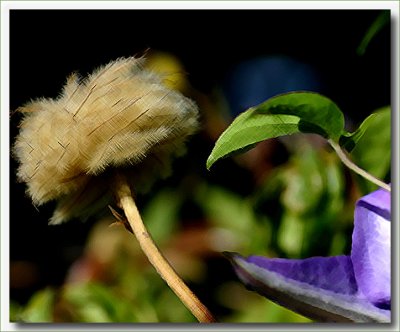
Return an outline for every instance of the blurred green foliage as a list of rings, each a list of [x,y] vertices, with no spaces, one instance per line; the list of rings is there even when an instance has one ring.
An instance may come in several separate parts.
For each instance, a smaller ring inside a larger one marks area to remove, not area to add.
[[[312,135],[303,138],[295,137],[282,141],[289,152],[288,160],[272,170],[250,195],[243,195],[200,178],[192,188],[192,206],[203,221],[186,226],[182,224],[182,214],[187,202],[181,188],[161,187],[143,207],[143,217],[151,232],[172,264],[193,289],[207,283],[207,274],[225,273],[213,284],[206,286],[209,303],[220,311],[219,320],[226,322],[310,322],[306,318],[285,309],[245,289],[232,275],[226,279],[226,272],[207,269],[207,260],[211,258],[223,261],[218,252],[226,251],[236,251],[247,254],[300,258],[316,255],[328,255],[349,253],[354,198],[348,196],[345,181],[345,170],[333,151],[326,145],[315,144]],[[11,320],[30,322],[195,322],[194,318],[150,266],[138,247],[134,238],[121,226],[108,227],[112,220],[106,220],[97,224],[93,229],[81,262],[70,269],[76,271],[69,276],[63,286],[58,288],[47,288],[35,294],[26,306],[11,304]]]
[[[338,159],[324,148],[318,149],[308,143],[306,139],[295,137],[288,140],[287,144],[294,145],[291,156],[288,162],[275,170],[258,192],[255,193],[255,208],[261,213],[270,214],[273,209],[274,219],[272,232],[274,252],[281,257],[300,258],[315,255],[326,255],[339,252],[343,253],[345,249],[344,245],[346,237],[351,228],[352,214],[352,208],[347,208],[344,182],[343,167]]]
[[[55,299],[56,293],[54,289],[46,288],[34,294],[25,307],[20,306],[15,302],[11,302],[10,307],[10,321],[37,322],[52,322],[52,315]]]
[[[170,262],[209,307],[217,311],[219,320],[225,322],[309,322],[309,320],[247,290],[234,276],[233,271],[219,252],[236,251],[241,253],[295,258],[344,254],[349,253],[355,200],[368,190],[370,186],[358,180],[348,182],[352,177],[325,140],[316,135],[298,134],[270,142],[287,153],[287,159],[267,171],[260,182],[254,184],[250,194],[243,194],[216,183],[190,168],[180,177],[190,182],[174,186],[159,186],[142,208],[145,223]],[[121,226],[108,227],[115,219],[106,219],[98,222],[93,228],[81,257],[73,264],[62,286],[43,289],[34,294],[26,305],[10,302],[10,321],[19,322],[195,322],[195,319],[160,278],[141,252],[134,237]],[[384,108],[377,113],[352,151],[352,156],[358,164],[377,176],[386,177],[390,175],[390,108]],[[241,167],[246,167],[242,160],[263,152],[262,146],[256,146],[253,151],[233,160]],[[215,259],[218,265],[208,264]],[[239,180],[232,174],[232,181]]]

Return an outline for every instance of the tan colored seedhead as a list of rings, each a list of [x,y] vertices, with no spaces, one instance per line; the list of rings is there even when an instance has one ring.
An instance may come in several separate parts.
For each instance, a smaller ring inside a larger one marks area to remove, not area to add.
[[[59,223],[78,216],[86,217],[99,208],[107,204],[111,196],[110,190],[111,170],[117,168],[122,170],[136,187],[153,182],[154,178],[164,174],[168,170],[171,156],[181,153],[184,141],[188,135],[193,134],[198,125],[198,110],[194,102],[164,85],[162,77],[143,68],[143,60],[131,57],[116,60],[99,69],[82,81],[75,74],[69,77],[60,96],[56,99],[42,99],[31,102],[20,108],[24,115],[13,150],[15,156],[20,163],[17,174],[18,179],[27,184],[27,192],[37,206],[52,200],[58,200],[58,204],[50,223]]]

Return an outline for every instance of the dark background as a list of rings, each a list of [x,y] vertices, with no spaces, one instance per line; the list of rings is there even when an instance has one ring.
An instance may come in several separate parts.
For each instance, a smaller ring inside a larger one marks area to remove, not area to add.
[[[356,50],[367,29],[378,15],[380,11],[367,10],[186,10],[11,10],[10,22],[10,111],[32,99],[44,96],[56,97],[65,81],[65,77],[75,70],[84,75],[115,58],[140,54],[149,48],[173,53],[182,61],[192,86],[206,95],[219,86],[234,65],[252,57],[275,54],[284,54],[311,64],[323,75],[325,82],[323,93],[336,102],[342,110],[357,123],[377,108],[390,104],[390,29],[388,25],[373,39],[364,56],[357,55]],[[79,256],[92,223],[73,223],[55,227],[46,226],[53,208],[52,203],[42,207],[38,213],[24,193],[25,185],[16,183],[15,174],[16,163],[11,159],[10,226],[10,258],[12,263],[20,261],[31,262],[36,266],[39,278],[27,288],[18,284],[18,268],[11,270],[11,298],[22,303],[26,302],[34,291],[48,285],[62,284],[68,265]],[[11,143],[17,132],[18,114],[11,117]],[[211,145],[200,157],[205,161],[211,150]]]

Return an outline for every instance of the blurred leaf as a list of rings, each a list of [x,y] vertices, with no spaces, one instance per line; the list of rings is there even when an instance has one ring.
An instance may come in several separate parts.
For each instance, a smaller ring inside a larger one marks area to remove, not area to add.
[[[110,288],[105,285],[92,282],[88,283],[68,285],[64,290],[63,297],[70,303],[74,309],[74,313],[78,322],[137,322],[137,318],[135,314],[134,309],[130,309],[132,304],[123,297],[116,295]]]
[[[383,10],[369,28],[366,33],[357,49],[357,54],[362,56],[365,52],[372,39],[381,31],[384,26],[390,23],[390,10]]]
[[[306,257],[312,255],[324,255],[329,253],[335,232],[341,232],[352,219],[352,210],[349,215],[344,208],[344,181],[342,165],[334,153],[328,152],[324,149],[317,149],[306,140],[302,144],[298,144],[291,157],[287,163],[275,169],[265,182],[254,195],[254,204],[258,213],[267,215],[271,223],[271,245],[270,249],[274,255],[287,256],[295,258]]]
[[[237,249],[243,246],[250,250],[264,251],[267,246],[269,241],[270,235],[269,225],[264,217],[257,216],[254,212],[251,200],[242,197],[230,191],[218,187],[204,186],[197,194],[197,200],[199,204],[204,210],[206,216],[216,227],[228,230],[234,237],[230,245],[235,245]]]
[[[325,189],[326,195],[326,202],[327,211],[326,215],[328,215],[336,219],[336,216],[343,216],[345,181],[343,171],[343,166],[341,162],[332,154],[326,156],[321,164],[320,168],[323,172],[323,181]],[[317,206],[317,211],[319,208]],[[351,210],[351,214],[353,213]]]
[[[52,322],[53,313],[55,298],[55,292],[52,288],[47,288],[42,290],[35,293],[29,301],[23,311],[21,315],[22,321],[27,322],[43,323],[48,322]]]
[[[12,300],[10,302],[10,322],[17,322],[21,321],[21,315],[23,310],[22,306],[18,303]]]
[[[350,219],[347,218],[346,210],[344,208],[344,179],[342,165],[333,153],[327,153],[321,149],[319,154],[314,155],[315,160],[314,179],[319,177],[319,181],[313,181],[321,185],[318,192],[314,191],[317,198],[314,205],[301,216],[305,224],[304,235],[305,239],[302,244],[301,257],[306,257],[314,255],[326,255],[329,253],[335,232],[340,231],[346,221],[352,221],[352,208]]]
[[[284,178],[286,183],[286,187],[282,195],[282,204],[293,213],[301,215],[306,213],[315,207],[319,201],[324,188],[323,175],[320,159],[321,155],[317,153],[315,149],[309,145],[305,145],[294,154],[292,161],[284,171]]]
[[[332,153],[328,153],[324,150],[318,150],[309,144],[295,151],[290,163],[282,170],[285,187],[281,196],[282,205],[285,210],[278,233],[280,246],[289,257],[305,257],[316,254],[323,255],[329,252],[334,230],[340,227],[339,219],[343,219],[343,197],[344,181],[340,164],[338,160]]]
[[[176,229],[178,220],[179,210],[182,200],[182,199],[178,192],[166,189],[165,189],[155,195],[147,205],[143,211],[142,216],[150,233],[156,242],[160,244],[164,240],[171,236]]]
[[[132,263],[132,257],[123,254],[119,257],[118,264],[119,266],[117,272],[118,277],[117,294],[123,294],[125,306],[130,308],[126,315],[135,315],[136,322],[158,322],[159,320],[158,313],[156,309],[156,305],[158,301],[159,292],[165,288],[166,288],[165,283],[156,272],[153,267],[149,264],[138,269],[139,262],[134,260]],[[144,255],[140,255],[141,261]]]
[[[240,152],[250,148],[255,144],[266,139],[292,134],[300,132],[307,133],[316,133],[337,142],[344,131],[344,116],[336,104],[329,99],[319,94],[310,92],[294,92],[276,96],[259,105],[249,109],[237,117],[218,139],[207,161],[207,167],[208,169],[218,160],[235,152]]]
[[[248,224],[253,224],[255,216],[254,215],[251,208],[246,201],[236,194],[223,188],[217,187],[206,187],[201,193],[201,203],[207,214],[213,218],[211,219],[217,220],[220,226],[224,226],[231,227],[237,231],[240,232],[246,231]]]
[[[386,107],[375,112],[373,118],[369,121],[369,125],[365,128],[363,136],[359,139],[357,144],[351,154],[353,161],[359,166],[375,176],[382,179],[389,173],[391,162],[391,111],[390,107]],[[376,186],[368,181],[363,181],[365,187],[364,191],[369,192],[376,189]]]
[[[280,226],[278,236],[278,243],[281,249],[283,249],[289,257],[299,257],[299,254],[301,251],[304,235],[304,224],[301,219],[296,215],[288,212],[283,215]]]
[[[164,322],[179,323],[184,322],[191,323],[195,323],[198,321],[183,304],[177,296],[167,287],[163,287],[163,290],[155,305],[159,314],[159,318],[160,322]]]
[[[346,235],[342,233],[336,233],[333,238],[332,240],[329,256],[335,256],[343,254],[345,251],[347,242]]]
[[[255,299],[251,298],[252,301],[246,303],[246,310],[244,311],[237,312],[233,317],[229,318],[228,322],[253,323],[266,323],[264,322],[273,323],[312,323],[311,320],[303,316],[278,305],[273,302],[263,298],[259,297]],[[253,293],[247,291],[251,294]]]

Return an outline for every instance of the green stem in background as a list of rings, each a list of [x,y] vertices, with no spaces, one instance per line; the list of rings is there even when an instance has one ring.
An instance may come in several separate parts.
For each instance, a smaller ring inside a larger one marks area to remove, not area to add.
[[[342,149],[339,145],[331,140],[328,140],[329,143],[335,151],[341,160],[348,168],[352,170],[356,173],[368,180],[382,188],[390,192],[391,192],[391,187],[387,184],[372,175],[352,162],[347,155]]]
[[[143,222],[134,200],[128,183],[122,174],[117,174],[116,181],[116,193],[118,202],[123,210],[131,228],[145,254],[158,273],[166,282],[183,303],[192,313],[198,320],[199,322],[208,323],[216,322],[215,318],[186,285],[171,266],[156,246],[151,236],[148,232]]]

